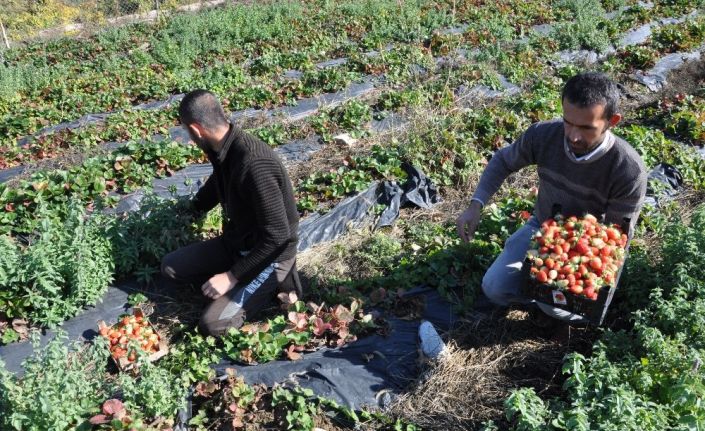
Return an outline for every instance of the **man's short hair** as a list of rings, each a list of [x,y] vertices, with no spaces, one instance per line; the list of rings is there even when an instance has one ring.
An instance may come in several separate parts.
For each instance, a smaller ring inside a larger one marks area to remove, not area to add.
[[[620,92],[615,82],[602,73],[596,72],[584,72],[570,78],[566,83],[562,91],[562,100],[566,100],[571,103],[579,107],[584,108],[600,104],[605,104],[604,118],[608,119],[618,112]]]
[[[185,95],[180,104],[179,109],[179,116],[182,124],[190,124],[197,123],[209,130],[214,130],[229,123],[222,106],[216,96],[212,92],[201,89],[191,91]]]

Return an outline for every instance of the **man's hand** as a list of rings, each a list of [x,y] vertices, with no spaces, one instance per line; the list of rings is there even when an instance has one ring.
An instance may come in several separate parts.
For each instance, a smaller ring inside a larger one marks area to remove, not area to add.
[[[465,211],[459,215],[456,222],[458,234],[463,241],[468,242],[473,236],[480,220],[482,207],[480,203],[474,200],[473,200]]]
[[[217,274],[210,278],[207,282],[203,284],[201,288],[204,295],[214,300],[222,296],[235,287],[238,281],[229,270],[223,273]]]

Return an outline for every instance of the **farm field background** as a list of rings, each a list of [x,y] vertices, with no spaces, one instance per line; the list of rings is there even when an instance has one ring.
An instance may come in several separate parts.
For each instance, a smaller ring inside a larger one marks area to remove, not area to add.
[[[3,353],[36,343],[20,374],[0,362],[0,430],[335,429],[697,430],[705,428],[705,331],[705,59],[705,1],[662,0],[645,3],[627,0],[495,1],[311,1],[232,2],[196,12],[163,14],[156,22],[115,26],[92,35],[30,42],[3,51],[0,67],[0,338]],[[479,286],[484,272],[534,206],[536,171],[526,170],[512,176],[486,208],[476,237],[466,245],[457,236],[453,220],[465,207],[492,152],[514,140],[532,122],[561,117],[560,89],[567,78],[582,70],[603,70],[620,84],[625,121],[614,130],[638,150],[649,170],[666,163],[681,173],[675,188],[653,178],[613,304],[601,328],[572,328],[568,341],[556,342],[550,332],[536,329],[522,309],[496,310],[487,307]],[[382,208],[372,207],[366,223],[299,253],[298,264],[307,291],[303,298],[288,298],[245,327],[217,339],[199,334],[195,328],[201,305],[195,291],[164,290],[158,266],[162,255],[190,242],[217,235],[222,217],[217,209],[197,220],[184,210],[185,195],[203,181],[205,158],[183,133],[175,113],[182,94],[198,87],[217,92],[234,121],[275,148],[284,159],[293,182],[301,218],[333,212],[340,203],[382,181],[404,182],[409,177],[403,161],[419,168],[437,185],[442,201],[431,209],[403,208],[394,226],[372,229]],[[301,361],[320,348],[344,348],[368,337],[388,334],[388,320],[419,321],[425,300],[403,295],[419,286],[429,287],[452,305],[458,321],[442,335],[451,352],[441,363],[418,364],[417,375],[384,406],[352,406],[283,381],[271,387],[245,381],[237,372],[215,374],[224,361],[255,368],[274,361]],[[113,285],[130,284],[129,306],[139,305],[168,344],[171,352],[155,363],[140,360],[139,373],[119,373],[110,363],[109,343],[99,336],[86,343],[60,335],[62,324],[101,304]],[[45,346],[39,342],[39,330],[60,334]]]

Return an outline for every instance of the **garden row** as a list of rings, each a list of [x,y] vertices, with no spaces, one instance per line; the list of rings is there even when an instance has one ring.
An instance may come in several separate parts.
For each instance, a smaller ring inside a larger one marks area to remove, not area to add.
[[[411,63],[426,69],[429,58],[413,45],[406,48],[398,49],[376,56],[365,55],[357,59],[348,59],[340,67],[305,72],[302,79],[257,77],[257,86],[243,75],[243,70],[237,66],[231,71],[218,69],[199,78],[207,88],[220,89],[226,103],[235,103],[234,109],[271,106],[279,104],[321,91],[328,92],[342,89],[361,72],[383,73],[386,81],[400,85],[412,78]],[[146,137],[165,132],[174,124],[174,107],[166,107],[153,110],[129,110],[117,115],[110,115],[102,122],[88,126],[87,130],[75,129],[60,129],[48,135],[34,138],[19,148],[9,142],[0,163],[0,167],[8,167],[33,160],[53,157],[68,149],[89,148],[101,143]],[[481,49],[474,51],[472,70],[455,74],[455,80],[468,84],[473,81],[487,85],[491,89],[501,88],[497,75],[491,71],[492,66],[508,75],[512,80],[525,81],[541,75],[550,56],[550,50],[535,48],[555,45],[555,39],[540,38],[516,43],[512,32],[506,33],[500,28],[492,29],[490,42],[484,41]],[[462,53],[468,52],[468,29],[466,33],[450,34],[434,38],[430,43],[431,51],[437,54]],[[702,34],[678,33],[676,25],[667,25],[654,32],[657,46],[663,46],[676,39],[685,47],[702,40]],[[630,57],[619,54],[607,60],[604,69],[623,70],[629,67]],[[639,5],[624,11],[621,16],[644,15],[633,11],[639,11]],[[693,29],[700,28],[700,19],[688,24]],[[23,121],[21,116],[14,112],[12,121]],[[542,52],[543,58],[536,56],[535,52]],[[622,20],[632,23],[634,17]]]
[[[355,71],[374,71],[380,68],[368,63],[364,52],[334,48],[327,50],[320,45],[321,40],[348,40],[345,36],[321,35],[321,18],[340,11],[316,11],[314,21],[307,20],[309,12],[300,10],[287,17],[280,8],[298,8],[294,6],[273,5],[264,11],[246,7],[207,12],[187,21],[189,26],[199,26],[224,17],[247,21],[247,29],[230,37],[208,33],[208,43],[187,46],[198,53],[190,52],[184,47],[177,51],[172,46],[167,53],[160,51],[177,38],[170,26],[187,25],[177,15],[162,32],[149,37],[144,49],[119,50],[129,43],[144,47],[129,27],[103,33],[88,41],[57,40],[55,48],[50,45],[32,46],[16,52],[16,60],[10,55],[9,66],[0,77],[6,77],[8,94],[0,113],[6,118],[0,126],[6,147],[18,137],[33,133],[43,126],[74,120],[83,115],[128,108],[138,103],[148,102],[198,87],[222,90],[232,109],[283,103],[305,95],[339,87]],[[434,53],[447,52],[450,46],[479,50],[482,55],[497,53],[498,48],[526,33],[531,25],[565,17],[576,12],[571,4],[551,12],[536,3],[515,10],[515,19],[498,18],[497,12],[507,7],[473,9],[456,5],[456,14],[449,17],[451,10],[406,2],[402,13],[390,13],[396,7],[383,2],[364,6],[351,2],[349,6],[354,13],[343,21],[372,28],[385,16],[388,30],[375,29],[385,35],[375,44],[362,44],[365,49],[380,48],[394,41],[422,47],[425,42]],[[605,18],[597,2],[589,6],[589,16],[579,15],[584,21],[578,24],[597,34],[608,34],[614,40],[620,32],[644,21],[689,10],[695,3],[676,8],[658,4],[649,10],[636,6],[624,10],[611,20]],[[559,23],[547,38],[539,37],[537,43],[558,48],[578,48],[594,38],[584,30],[577,33],[565,23]],[[349,65],[341,70],[316,70],[313,62],[331,54],[347,55]],[[310,22],[309,33],[292,35],[290,28],[283,36],[283,21]],[[462,34],[432,33],[440,28],[458,22],[470,23]],[[228,55],[228,48],[242,48],[243,39],[257,45],[264,43],[265,47],[245,49],[246,54]],[[281,71],[292,68],[304,70],[301,79],[287,79]],[[275,33],[276,37],[255,38],[247,32]],[[281,45],[287,37],[300,38],[308,42]],[[573,41],[563,39],[565,34],[580,34],[583,40]],[[22,63],[29,53],[35,54],[33,63]],[[507,71],[511,80],[522,68]],[[183,62],[174,61],[173,56],[185,57]],[[50,64],[35,64],[38,57]],[[206,70],[205,74],[194,74],[193,70]],[[271,18],[267,25],[257,21]],[[31,80],[22,74],[32,72]],[[46,74],[41,72],[42,67],[48,68]]]

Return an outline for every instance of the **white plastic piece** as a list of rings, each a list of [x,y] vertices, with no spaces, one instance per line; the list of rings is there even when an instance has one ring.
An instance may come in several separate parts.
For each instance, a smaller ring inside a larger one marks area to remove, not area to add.
[[[447,353],[447,349],[445,344],[431,322],[425,320],[420,323],[418,333],[421,353],[426,359],[433,360],[438,360],[443,358]]]

